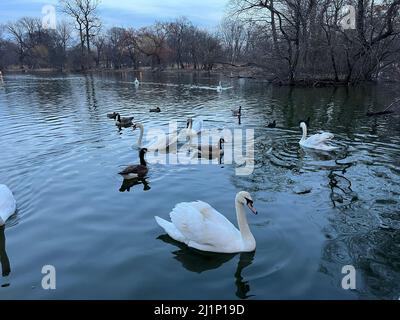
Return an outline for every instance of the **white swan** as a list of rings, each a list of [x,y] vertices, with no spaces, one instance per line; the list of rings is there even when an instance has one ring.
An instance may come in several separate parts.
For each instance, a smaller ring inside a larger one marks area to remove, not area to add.
[[[223,90],[222,83],[223,82],[219,81],[219,85],[218,85],[216,90],[218,91],[216,92],[222,92]]]
[[[144,128],[143,124],[139,123],[134,123],[132,127],[135,131],[138,127],[140,130],[140,134],[137,143],[138,147],[143,148],[145,148],[150,151],[163,150],[165,150],[172,147],[176,144],[178,140],[178,136],[176,134],[168,135],[164,135],[155,137],[152,141],[146,143],[146,144],[142,145],[142,141],[144,133]]]
[[[0,226],[4,225],[6,221],[9,217],[15,213],[16,209],[16,202],[14,197],[10,189],[5,185],[0,184]]]
[[[202,130],[203,126],[203,120],[201,119],[196,119],[194,122],[193,119],[189,118],[187,121],[186,135],[189,136],[195,136],[200,134]]]
[[[250,230],[244,209],[244,205],[247,205],[254,214],[258,214],[256,210],[253,206],[253,200],[248,192],[242,191],[237,194],[235,200],[237,220],[239,226],[239,230],[227,219],[208,204],[201,201],[177,204],[170,214],[172,223],[156,216],[156,221],[167,233],[172,238],[177,241],[182,242],[193,248],[204,251],[222,253],[253,252],[256,247],[256,241]]]
[[[140,83],[138,79],[136,77],[134,83],[134,84],[136,87],[140,85]]]
[[[307,138],[307,126],[305,122],[301,122],[300,127],[302,128],[303,134],[303,135],[299,143],[302,147],[326,151],[331,151],[337,149],[337,147],[332,146],[326,143],[330,141],[335,137],[332,133],[324,132],[317,134],[311,136]]]

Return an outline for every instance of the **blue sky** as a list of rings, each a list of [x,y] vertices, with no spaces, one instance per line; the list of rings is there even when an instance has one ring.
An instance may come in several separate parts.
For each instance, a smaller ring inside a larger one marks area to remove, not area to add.
[[[100,14],[106,27],[115,26],[128,26],[139,27],[151,24],[157,20],[170,20],[176,17],[182,16],[186,16],[196,25],[206,28],[213,28],[219,23],[225,12],[228,0],[101,0],[100,9]],[[41,17],[41,10],[44,5],[51,4],[57,6],[59,0],[0,0],[0,23],[5,23],[11,20],[17,19],[23,16],[30,16]]]

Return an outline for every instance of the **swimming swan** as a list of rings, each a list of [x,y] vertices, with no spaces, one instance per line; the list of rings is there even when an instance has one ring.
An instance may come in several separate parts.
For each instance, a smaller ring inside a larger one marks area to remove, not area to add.
[[[224,253],[253,252],[256,247],[256,241],[250,230],[244,209],[244,205],[247,205],[254,214],[258,214],[256,210],[253,206],[253,200],[248,192],[242,191],[237,194],[235,200],[236,212],[239,230],[226,218],[207,203],[200,201],[188,203],[178,203],[170,214],[172,223],[156,216],[156,221],[165,231],[170,237],[177,241],[182,242],[191,247],[200,250],[209,252]]]
[[[6,185],[0,184],[0,226],[3,226],[8,218],[15,213],[16,209],[16,202],[14,197],[11,191]]]
[[[219,82],[219,86],[218,84],[216,91],[217,89],[217,92],[222,92],[223,90],[222,84],[220,80]]]
[[[313,135],[307,138],[307,126],[305,122],[301,122],[300,127],[302,128],[303,134],[303,135],[299,143],[302,147],[326,151],[332,151],[338,148],[333,146],[332,146],[326,143],[330,141],[335,137],[332,133],[325,132]]]
[[[147,143],[143,146],[142,141],[144,133],[144,128],[143,124],[139,123],[134,123],[132,127],[134,132],[138,127],[140,130],[140,134],[138,139],[137,144],[140,147],[144,147],[148,150],[154,151],[159,150],[164,150],[168,149],[177,143],[178,139],[178,135],[164,135],[156,137],[151,141]]]

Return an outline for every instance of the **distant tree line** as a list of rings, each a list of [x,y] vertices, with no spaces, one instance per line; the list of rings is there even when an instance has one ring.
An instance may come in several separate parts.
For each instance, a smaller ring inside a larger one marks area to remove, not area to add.
[[[399,75],[400,41],[400,0],[229,0],[229,12],[215,32],[201,29],[185,18],[179,18],[173,21],[159,22],[139,29],[118,27],[105,29],[98,14],[99,0],[59,0],[59,8],[66,20],[58,22],[56,30],[44,29],[39,18],[24,17],[0,27],[0,69],[15,67],[26,69],[50,68],[61,70],[86,70],[96,68],[113,69],[149,67],[157,71],[169,66],[180,69],[211,70],[217,65],[229,66],[232,70],[236,68],[254,67],[274,81],[287,84],[327,82],[349,84],[376,80],[385,75],[394,80]],[[355,20],[354,28],[343,28],[343,19],[351,19],[351,13],[344,10],[349,4],[354,8]]]

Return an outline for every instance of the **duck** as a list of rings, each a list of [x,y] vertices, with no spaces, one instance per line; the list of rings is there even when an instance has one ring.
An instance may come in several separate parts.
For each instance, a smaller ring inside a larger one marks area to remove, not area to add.
[[[187,125],[186,132],[187,136],[195,136],[201,133],[203,125],[203,121],[200,119],[195,120],[195,121],[191,118],[190,117],[187,121]]]
[[[142,142],[142,141],[144,133],[144,128],[143,124],[139,123],[134,123],[132,127],[133,131],[135,131],[138,127],[140,130],[140,134],[137,142],[137,146],[146,148],[147,150],[156,151],[167,150],[174,146],[177,142],[178,141],[178,137],[175,133],[175,135],[164,135],[155,137],[153,140],[147,143],[143,147]]]
[[[135,179],[133,178],[141,177],[145,176],[148,172],[148,169],[147,164],[145,160],[145,154],[149,151],[145,148],[141,148],[143,149],[140,149],[139,154],[140,164],[138,165],[131,165],[127,167],[122,171],[117,174],[121,175],[125,180]]]
[[[140,83],[138,79],[136,77],[134,83],[134,84],[136,87],[140,85]]]
[[[134,118],[135,117],[121,117],[119,113],[117,113],[116,118],[116,125],[119,126],[131,126],[133,124],[132,122]]]
[[[256,242],[248,224],[244,208],[245,204],[256,216],[258,211],[253,207],[254,202],[250,194],[244,190],[236,194],[235,200],[236,214],[239,230],[223,215],[207,203],[202,201],[178,203],[170,214],[171,222],[170,222],[155,215],[156,222],[172,239],[185,244],[189,247],[202,251],[218,253],[228,253],[251,252],[255,251],[256,246]]]
[[[157,113],[161,112],[161,110],[158,106],[157,108],[151,109],[148,111],[152,112]]]
[[[277,122],[276,124],[276,120],[274,120],[274,121],[269,123],[267,126],[269,128],[276,128]]]
[[[303,132],[303,136],[299,142],[300,146],[304,147],[305,148],[313,149],[325,151],[332,151],[336,149],[338,148],[333,146],[332,146],[326,143],[331,141],[334,137],[335,136],[331,133],[327,132],[323,132],[318,134],[313,135],[307,138],[307,126],[305,122],[301,122],[300,124],[300,128],[301,128]]]
[[[117,113],[115,112],[111,113],[108,113],[107,116],[109,119],[114,119],[115,120],[117,116]]]
[[[242,107],[240,106],[238,110],[232,110],[233,116],[239,116],[240,118],[241,114]]]
[[[218,93],[219,92],[222,92],[223,90],[222,83],[223,82],[219,81],[219,84],[216,89]]]
[[[8,219],[15,213],[16,209],[16,201],[13,194],[9,188],[6,185],[0,184],[0,226],[3,226],[7,220]]]
[[[225,142],[226,141],[222,138],[220,138],[218,144],[216,145],[193,145],[190,147],[195,148],[196,148],[198,153],[200,156],[209,158],[210,156],[212,157],[218,155],[220,155],[224,153],[223,146]]]

